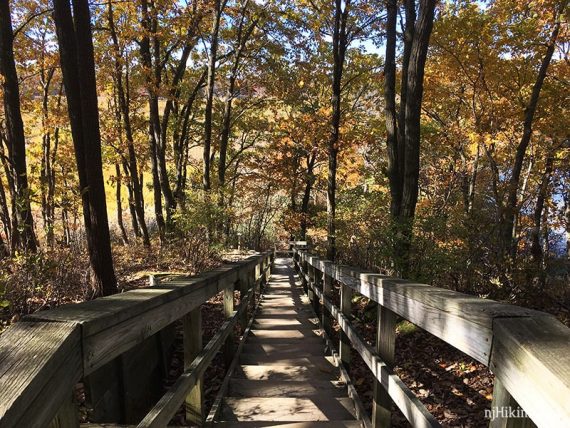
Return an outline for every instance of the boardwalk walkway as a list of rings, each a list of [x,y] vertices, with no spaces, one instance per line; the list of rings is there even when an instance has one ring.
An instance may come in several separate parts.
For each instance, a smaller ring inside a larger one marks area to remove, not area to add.
[[[239,363],[231,375],[226,395],[223,400],[217,423],[224,426],[264,427],[277,425],[283,428],[304,428],[325,426],[334,427],[360,427],[361,423],[356,420],[354,404],[348,396],[345,383],[340,381],[339,370],[335,365],[333,357],[325,355],[324,341],[321,337],[317,319],[292,267],[291,259],[278,257],[269,282],[239,358]]]

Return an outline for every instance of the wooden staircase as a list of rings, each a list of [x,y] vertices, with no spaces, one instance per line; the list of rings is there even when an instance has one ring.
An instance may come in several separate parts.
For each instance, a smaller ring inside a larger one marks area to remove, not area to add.
[[[333,427],[361,427],[362,423],[357,420],[354,401],[348,396],[346,383],[342,379],[334,356],[325,356],[325,344],[318,321],[302,288],[297,282],[290,259],[278,258],[263,296],[245,337],[241,350],[235,357],[219,396],[208,419],[215,424],[226,427],[262,427],[277,426],[286,428]]]

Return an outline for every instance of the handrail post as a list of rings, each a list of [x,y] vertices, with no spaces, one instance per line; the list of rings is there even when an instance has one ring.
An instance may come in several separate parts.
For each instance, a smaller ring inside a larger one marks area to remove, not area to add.
[[[245,301],[246,296],[250,287],[249,278],[249,272],[245,270],[241,270],[239,274],[238,285],[239,283],[240,299],[240,307],[243,305],[248,306],[249,300]],[[240,323],[241,333],[245,330],[247,325],[249,321],[249,316],[248,311],[246,308],[242,313]]]
[[[254,281],[254,298],[255,296],[254,302],[258,301],[261,290],[261,262],[256,262],[253,279]]]
[[[267,285],[269,281],[271,274],[271,268],[272,262],[271,255],[269,254],[267,254],[264,259],[265,261],[265,268],[264,272],[265,278],[265,285]]]
[[[352,289],[347,285],[341,282],[340,301],[340,307],[342,314],[347,317],[351,317],[352,305]],[[340,341],[339,345],[340,355],[341,362],[348,368],[350,364],[351,358],[351,345],[350,340],[341,328],[340,335]]]
[[[234,309],[234,285],[233,283],[224,289],[223,294],[223,298],[224,314],[226,319],[230,319],[233,315]],[[232,331],[228,336],[225,342],[223,354],[224,354],[224,361],[226,365],[226,369],[230,367],[233,358],[234,350],[234,332]]]
[[[79,428],[79,414],[77,405],[74,398],[74,393],[71,391],[68,398],[65,401],[52,421],[49,425],[49,428]]]
[[[323,267],[322,276],[323,303],[321,315],[321,322],[326,334],[330,336],[332,330],[331,325],[331,318],[327,309],[324,303],[324,299],[331,299],[332,289],[332,278],[326,274],[326,267]]]
[[[202,333],[202,325],[201,306],[199,306],[182,318],[183,329],[184,355],[184,367],[187,371],[194,359],[203,348]],[[204,412],[203,393],[203,380],[201,376],[188,394],[185,401],[186,417],[187,422],[191,424],[201,426],[203,423]]]
[[[300,271],[304,293],[308,295],[308,283],[306,277],[307,274],[308,276],[308,265],[306,259],[306,254],[302,254],[300,260]]]
[[[320,305],[319,298],[315,290],[319,288],[321,280],[322,279],[320,275],[318,270],[313,266],[311,266],[311,270],[312,274],[311,273],[313,291],[312,296],[312,304],[315,314],[319,317],[321,313],[320,309]]]
[[[532,428],[537,426],[528,417],[524,416],[523,410],[505,387],[498,377],[495,377],[494,382],[492,403],[491,406],[491,417],[489,423],[489,428]],[[508,417],[511,412],[516,417]]]
[[[378,304],[377,307],[377,321],[376,344],[376,350],[381,358],[391,370],[394,364],[395,349],[396,329],[396,314],[388,309]],[[372,422],[374,428],[382,428],[391,426],[391,413],[392,401],[388,392],[377,379],[374,385],[374,391],[372,413]]]

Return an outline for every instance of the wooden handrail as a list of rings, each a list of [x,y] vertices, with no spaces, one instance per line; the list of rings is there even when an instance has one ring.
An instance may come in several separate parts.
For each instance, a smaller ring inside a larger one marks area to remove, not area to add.
[[[79,380],[187,314],[219,292],[231,286],[244,276],[255,275],[255,280],[259,281],[271,264],[273,252],[253,255],[242,261],[227,264],[217,269],[193,277],[178,275],[166,278],[155,286],[131,291],[78,304],[67,305],[26,317],[22,322],[17,323],[0,336],[0,428],[17,427],[45,427],[51,422],[59,410],[71,396],[72,389]]]
[[[255,287],[251,287],[244,299],[244,304],[240,305],[239,310],[234,312],[234,315],[225,322],[192,363],[189,369],[182,374],[141,422],[137,428],[160,428],[166,426],[178,410],[183,403],[188,391],[193,387],[197,380],[202,375],[224,343],[245,310],[247,310],[248,304],[253,296]]]
[[[407,394],[405,386],[392,378],[393,374],[375,351],[360,338],[343,312],[332,303],[317,286],[323,279],[334,280],[376,302],[383,311],[388,310],[408,320],[491,368],[498,380],[495,388],[503,390],[501,394],[495,393],[492,406],[496,408],[521,406],[532,421],[540,427],[570,427],[570,330],[549,314],[426,285],[364,271],[354,267],[338,265],[314,256],[303,250],[294,249],[294,259],[298,270],[311,291],[323,302],[324,306],[338,322],[354,348],[360,353],[382,387],[387,388],[388,393],[414,426],[431,426],[432,421],[425,415],[423,406]]]

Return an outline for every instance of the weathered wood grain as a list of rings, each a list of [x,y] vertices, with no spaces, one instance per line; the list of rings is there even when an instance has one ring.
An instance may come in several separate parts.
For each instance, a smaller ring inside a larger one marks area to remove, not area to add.
[[[496,319],[494,323],[495,336],[490,368],[516,401],[539,427],[570,427],[570,330],[555,319],[543,317],[537,318],[505,319]]]
[[[183,331],[184,359],[184,370],[190,369],[192,363],[203,347],[202,336],[202,324],[201,307],[197,307],[188,314],[182,318]],[[199,376],[195,385],[191,388],[186,397],[185,401],[186,421],[192,424],[200,425],[203,423],[204,413],[203,388],[202,376]]]
[[[389,369],[393,369],[395,354],[396,328],[396,321],[397,317],[395,313],[384,307],[378,305],[377,310],[377,323],[376,346],[376,351],[378,355],[385,363]],[[372,422],[374,428],[389,427],[391,423],[391,413],[392,401],[390,397],[389,392],[385,390],[380,382],[377,379],[374,385],[372,411]]]
[[[240,272],[252,270],[262,260],[269,259],[269,253],[259,255],[254,255],[240,262],[230,263],[212,271],[193,277],[178,275],[161,279],[160,285],[143,289],[135,290],[75,305],[66,305],[51,311],[47,311],[32,315],[30,319],[37,321],[71,321],[82,325],[85,376],[183,316],[220,291],[237,281]]]
[[[0,427],[44,427],[48,425],[70,395],[76,383],[81,377],[80,326],[68,323],[36,323],[23,321],[12,326],[0,336]]]
[[[161,277],[157,286],[136,290],[79,304],[69,305],[32,315],[8,329],[0,338],[0,427],[45,427],[52,421],[77,381],[196,308],[203,302],[236,281],[241,276],[247,276],[264,261],[269,270],[271,253],[253,255],[242,261],[225,265],[217,269],[195,277],[180,275]],[[258,284],[263,278],[256,278]]]
[[[376,379],[389,394],[392,399],[413,427],[440,427],[440,425],[408,387],[399,379],[379,356],[360,336],[351,324],[348,318],[328,299],[324,298],[323,303],[332,315],[337,321],[349,340],[353,347],[361,356],[369,368]]]
[[[385,307],[431,333],[487,366],[489,362],[493,334],[492,327],[494,318],[503,317],[551,317],[541,312],[501,303],[427,285],[415,283],[378,274],[368,273],[352,267],[329,263],[300,251],[299,255],[302,261],[314,265],[325,274]]]
[[[227,338],[233,330],[234,326],[241,316],[241,311],[245,310],[246,306],[242,306],[231,318],[227,319],[218,331],[194,360],[189,367],[177,380],[141,422],[139,423],[138,428],[149,427],[153,427],[157,428],[165,426],[175,414],[184,401],[188,392],[202,375],[224,343]]]

